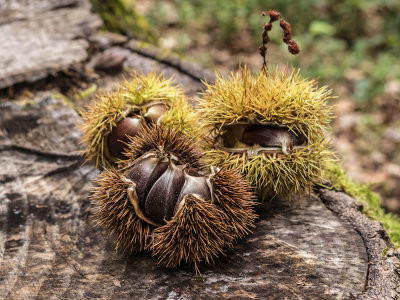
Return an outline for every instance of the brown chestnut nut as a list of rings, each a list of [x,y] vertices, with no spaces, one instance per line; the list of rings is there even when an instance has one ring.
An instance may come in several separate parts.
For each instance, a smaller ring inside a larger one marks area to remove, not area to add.
[[[289,151],[295,146],[299,146],[303,144],[305,140],[304,136],[300,134],[296,134],[288,130],[288,128],[269,125],[254,125],[245,129],[242,138],[242,142],[246,144],[251,146],[256,145],[263,147],[279,147],[285,155],[289,155]]]
[[[201,176],[192,176],[184,172],[185,182],[181,190],[177,201],[174,210],[174,215],[178,211],[179,207],[183,204],[186,196],[190,194],[195,195],[199,198],[212,202],[213,198],[212,195],[213,193],[212,189],[212,185],[209,177]]]
[[[148,123],[152,124],[156,124],[168,109],[167,105],[163,103],[154,103],[148,105],[146,113],[142,116],[143,115],[136,115],[131,117],[127,117],[118,122],[112,129],[107,139],[107,147],[108,155],[111,160],[118,159],[126,159],[123,153],[127,143],[129,142],[130,138],[135,137],[140,131],[142,126]]]
[[[142,158],[134,165],[126,177],[136,183],[136,190],[139,202],[139,206],[144,212],[145,203],[147,195],[155,183],[163,173],[167,170],[169,163],[163,157],[159,158],[153,155]]]
[[[142,120],[138,117],[127,117],[117,123],[115,127],[114,126],[107,138],[107,147],[110,155],[116,158],[122,159],[127,158],[123,155],[123,151],[126,145],[129,141],[129,137],[133,137],[137,135],[141,129],[142,125]]]
[[[157,224],[163,224],[166,220],[170,220],[173,215],[175,204],[178,199],[179,193],[185,181],[182,169],[174,164],[171,160],[167,169],[154,184],[146,197],[145,208],[144,210],[146,215]]]
[[[152,153],[140,159],[133,165],[131,170],[126,177],[128,182],[131,181],[134,186],[135,192],[130,200],[134,202],[133,204],[139,211],[136,213],[147,222],[154,225],[158,224],[162,224],[171,219],[177,211],[187,195],[192,194],[206,201],[211,201],[212,197],[212,186],[210,182],[211,174],[209,177],[203,176],[193,176],[186,173],[184,165],[176,165],[173,159],[169,159],[166,163],[164,155],[158,158],[156,154]]]
[[[150,104],[147,108],[146,113],[143,115],[146,120],[146,121],[157,124],[161,117],[168,111],[168,107],[166,104],[162,103],[153,103],[155,104]]]

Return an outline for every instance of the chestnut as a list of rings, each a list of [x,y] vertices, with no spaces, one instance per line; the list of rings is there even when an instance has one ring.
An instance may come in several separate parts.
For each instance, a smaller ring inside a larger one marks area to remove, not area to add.
[[[127,117],[117,123],[115,127],[113,127],[107,139],[107,148],[110,155],[116,158],[121,159],[127,158],[123,155],[123,151],[125,146],[129,141],[129,137],[133,137],[137,135],[140,131],[142,126],[142,118],[138,117]]]

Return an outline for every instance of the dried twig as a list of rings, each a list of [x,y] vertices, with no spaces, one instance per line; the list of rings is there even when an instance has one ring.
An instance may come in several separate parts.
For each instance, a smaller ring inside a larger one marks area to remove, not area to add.
[[[272,23],[276,21],[280,18],[280,13],[271,9],[270,11],[261,13],[262,16],[269,16],[270,18],[269,22],[265,24],[262,34],[262,44],[259,48],[260,53],[263,58],[263,65],[262,69],[267,72],[267,63],[266,61],[267,49],[266,45],[270,40],[268,33],[272,28]],[[298,46],[296,42],[292,38],[291,25],[283,19],[281,18],[280,22],[280,26],[284,32],[283,42],[285,42],[288,46],[288,51],[292,54],[298,54],[300,51]]]

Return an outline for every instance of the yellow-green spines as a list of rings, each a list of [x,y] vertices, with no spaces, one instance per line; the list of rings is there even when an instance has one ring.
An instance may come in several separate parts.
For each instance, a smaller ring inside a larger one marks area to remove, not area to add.
[[[183,90],[177,86],[173,86],[171,79],[167,79],[162,75],[152,72],[147,75],[137,73],[133,73],[132,79],[124,81],[118,92],[121,96],[128,104],[141,105],[147,102],[154,101],[169,101],[173,103],[178,99],[183,96]]]
[[[251,184],[257,188],[258,192],[263,198],[301,193],[309,189],[316,181],[320,180],[323,166],[322,162],[332,158],[332,153],[329,149],[326,138],[332,113],[328,101],[331,91],[324,87],[320,88],[316,87],[316,81],[303,78],[299,75],[299,71],[274,68],[267,73],[263,72],[252,74],[246,67],[236,73],[232,73],[230,77],[224,78],[218,75],[215,84],[207,84],[207,89],[204,93],[199,112],[211,137],[210,149],[207,153],[207,160],[211,165],[224,166],[237,169],[246,175]],[[249,146],[240,141],[235,147],[243,149],[248,146],[251,151],[240,153],[233,148],[218,146],[216,141],[236,124],[243,126],[265,126],[265,128],[284,128],[292,134],[304,136],[305,143],[298,147],[291,148],[289,153],[281,153],[277,150],[252,153],[254,145]]]
[[[218,75],[215,84],[206,84],[207,89],[204,93],[200,112],[204,123],[212,130],[220,130],[222,126],[235,123],[254,115],[260,116],[260,121],[270,122],[280,126],[286,126],[291,130],[296,130],[305,134],[309,140],[320,140],[323,132],[329,125],[332,114],[331,109],[327,102],[330,97],[331,91],[325,87],[317,88],[315,80],[309,80],[301,77],[298,70],[281,70],[277,68],[273,69],[268,73],[260,72],[254,75],[245,67],[236,73],[232,73],[228,79]]]
[[[264,200],[271,198],[277,195],[282,196],[290,196],[291,193],[299,194],[311,190],[313,184],[321,179],[321,172],[323,167],[321,161],[330,160],[332,156],[332,152],[324,147],[315,147],[313,151],[300,150],[289,155],[268,155],[262,154],[247,158],[245,154],[240,155],[226,152],[221,150],[210,150],[206,153],[208,163],[215,165],[224,166],[230,169],[237,169],[246,176],[252,186],[256,187],[260,198]]]
[[[123,82],[117,91],[99,96],[97,100],[90,104],[87,109],[81,112],[82,116],[83,122],[80,126],[84,134],[82,141],[86,145],[85,154],[88,160],[94,161],[97,166],[102,166],[109,167],[112,163],[106,153],[107,136],[118,121],[123,120],[133,108],[141,108],[144,114],[146,109],[145,105],[149,103],[158,102],[166,103],[170,109],[161,117],[160,122],[169,126],[174,126],[182,131],[191,135],[196,134],[196,127],[195,116],[192,108],[187,101],[181,88],[172,85],[171,79],[164,78],[164,76],[153,73],[146,75],[134,73],[131,80],[127,80]]]

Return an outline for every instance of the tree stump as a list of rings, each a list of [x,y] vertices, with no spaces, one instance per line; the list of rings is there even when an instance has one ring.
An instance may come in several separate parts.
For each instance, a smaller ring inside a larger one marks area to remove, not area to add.
[[[243,299],[251,298],[286,299],[400,299],[399,255],[390,246],[390,242],[384,229],[378,222],[373,222],[360,212],[361,205],[344,193],[322,189],[290,205],[284,199],[263,205],[258,211],[259,218],[252,233],[216,261],[215,265],[201,265],[202,276],[196,275],[191,267],[185,266],[175,269],[165,269],[146,253],[131,256],[115,252],[112,240],[106,236],[101,228],[95,227],[91,219],[92,207],[88,198],[93,185],[92,180],[99,172],[91,164],[82,165],[79,141],[80,133],[75,127],[80,120],[76,112],[64,102],[53,97],[54,93],[29,85],[34,100],[0,101],[0,299],[212,299],[216,298]],[[31,31],[32,35],[37,31],[44,36],[56,33],[64,38],[63,59],[43,54],[41,50],[62,47],[49,38],[21,40],[15,43],[18,53],[0,51],[0,84],[2,88],[46,77],[80,65],[80,72],[99,71],[95,80],[98,85],[106,86],[119,81],[120,71],[134,69],[145,73],[155,70],[174,76],[175,82],[183,85],[189,95],[195,95],[203,86],[200,79],[212,80],[214,75],[194,64],[169,56],[160,56],[159,51],[113,35],[98,35],[95,30],[99,19],[92,14],[86,1],[72,0],[58,1],[46,0],[36,1],[32,8],[17,5],[20,1],[5,2],[13,12],[12,18],[1,13],[0,35],[4,41],[4,34]],[[58,20],[51,29],[43,27],[43,22]],[[78,38],[71,33],[62,34],[62,30],[86,33]],[[94,49],[90,56],[87,52],[89,45]],[[30,48],[29,58],[23,55]],[[21,57],[30,61],[25,64]]]

